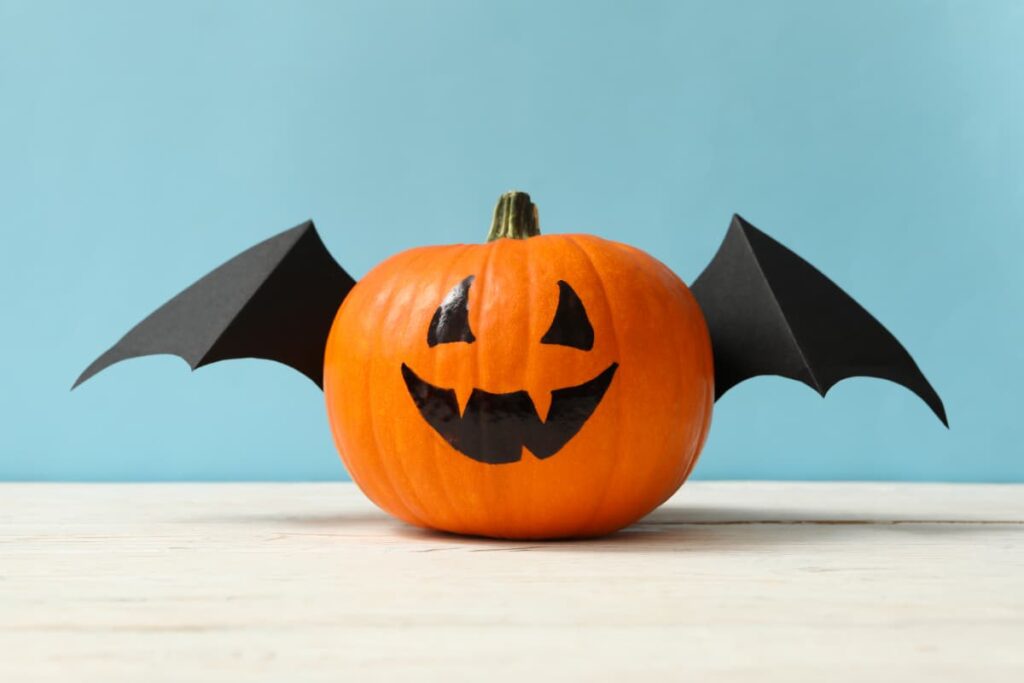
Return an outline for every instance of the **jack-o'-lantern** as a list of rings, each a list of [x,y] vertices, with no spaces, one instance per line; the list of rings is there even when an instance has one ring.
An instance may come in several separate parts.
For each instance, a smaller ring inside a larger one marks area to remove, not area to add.
[[[701,311],[685,284],[663,264],[635,248],[589,235],[538,235],[535,216],[523,195],[509,195],[499,204],[491,238],[486,244],[423,247],[403,252],[374,267],[348,294],[333,323],[325,355],[324,388],[333,435],[348,471],[366,494],[387,511],[413,524],[469,534],[537,538],[604,534],[630,523],[658,506],[681,485],[694,464],[708,428],[714,397],[711,346]]]

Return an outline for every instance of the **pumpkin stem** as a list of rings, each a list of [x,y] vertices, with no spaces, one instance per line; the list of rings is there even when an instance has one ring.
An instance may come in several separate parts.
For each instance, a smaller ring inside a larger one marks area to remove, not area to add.
[[[487,238],[488,242],[502,238],[523,239],[540,235],[539,219],[537,209],[526,192],[511,191],[502,195],[495,206],[492,224]]]

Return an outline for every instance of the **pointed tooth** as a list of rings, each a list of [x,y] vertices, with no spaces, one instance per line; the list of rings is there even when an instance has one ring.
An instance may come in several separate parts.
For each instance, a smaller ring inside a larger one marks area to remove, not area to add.
[[[461,417],[465,415],[466,408],[473,392],[473,387],[469,384],[459,382],[452,390],[455,392],[459,415]]]
[[[547,417],[552,401],[552,392],[540,387],[528,387],[527,391],[532,401],[537,414],[541,421],[546,421]]]

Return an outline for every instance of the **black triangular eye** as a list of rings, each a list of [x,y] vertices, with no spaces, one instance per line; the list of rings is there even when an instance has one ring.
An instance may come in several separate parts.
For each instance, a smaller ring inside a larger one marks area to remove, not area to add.
[[[594,332],[582,302],[569,284],[563,281],[557,281],[560,291],[558,304],[554,319],[549,329],[541,339],[541,343],[562,345],[588,351],[592,349],[594,341]]]
[[[458,342],[472,343],[476,339],[469,327],[468,312],[468,293],[475,276],[470,275],[452,288],[435,312],[429,326],[427,338],[428,346],[433,347],[439,344]]]

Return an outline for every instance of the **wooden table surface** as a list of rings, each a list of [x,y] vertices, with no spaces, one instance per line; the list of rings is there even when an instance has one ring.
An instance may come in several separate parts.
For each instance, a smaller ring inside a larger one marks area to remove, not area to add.
[[[692,482],[664,507],[628,530],[603,540],[547,543],[467,539],[419,531],[387,518],[349,484],[0,484],[0,681],[442,680],[447,681],[543,680],[836,681],[1024,681],[1024,486]]]

